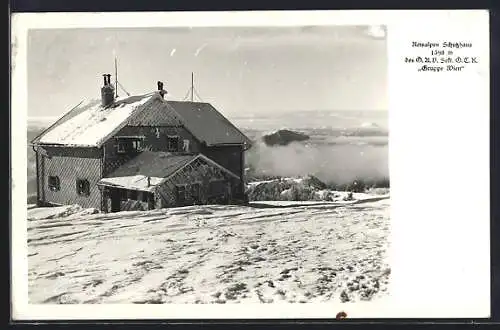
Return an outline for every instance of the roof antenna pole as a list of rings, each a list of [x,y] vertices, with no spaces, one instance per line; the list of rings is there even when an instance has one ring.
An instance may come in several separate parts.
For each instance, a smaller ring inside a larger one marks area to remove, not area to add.
[[[117,71],[117,59],[115,55],[115,98],[118,98],[118,88]]]
[[[194,84],[194,74],[192,71],[191,80],[191,102],[193,102],[194,98],[193,100]]]

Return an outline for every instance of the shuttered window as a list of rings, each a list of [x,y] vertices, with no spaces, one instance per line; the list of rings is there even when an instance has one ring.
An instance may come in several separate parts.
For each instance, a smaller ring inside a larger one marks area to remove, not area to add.
[[[179,137],[177,136],[167,136],[167,150],[172,152],[176,152],[179,151]]]
[[[142,140],[138,140],[136,141],[132,141],[132,147],[134,151],[141,151],[145,148],[143,146],[143,142]]]
[[[90,184],[88,180],[84,179],[78,179],[77,178],[76,183],[77,194],[83,196],[89,196],[90,194]]]
[[[134,153],[139,152],[144,150],[145,144],[145,137],[141,136],[119,136],[121,137],[116,137],[116,143],[117,153],[123,154],[124,153],[130,153],[130,152]]]
[[[200,183],[193,183],[191,187],[191,195],[194,200],[198,200],[200,196]]]
[[[176,193],[177,203],[181,204],[185,202],[186,200],[186,195],[187,191],[186,190],[186,186],[182,185],[178,185],[177,187],[176,185]]]
[[[186,152],[190,152],[190,141],[188,139],[184,139],[183,142],[183,151]]]
[[[118,141],[117,148],[117,153],[126,153],[126,146],[125,142],[120,141],[119,143]]]
[[[58,176],[49,176],[48,179],[48,186],[49,190],[54,191],[59,191],[60,189],[60,180]]]
[[[128,198],[132,200],[138,200],[138,191],[133,190],[129,190],[131,191],[128,191]]]

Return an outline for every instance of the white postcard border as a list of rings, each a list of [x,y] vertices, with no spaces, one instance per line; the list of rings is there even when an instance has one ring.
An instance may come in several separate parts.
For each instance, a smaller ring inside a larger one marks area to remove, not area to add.
[[[11,124],[12,156],[12,316],[16,319],[149,319],[256,318],[334,318],[337,312],[345,310],[349,318],[410,317],[488,317],[490,313],[489,200],[489,41],[488,12],[484,10],[466,11],[338,11],[135,13],[65,13],[15,14],[12,19],[13,62]],[[28,305],[26,207],[27,41],[27,29],[119,27],[202,26],[264,26],[322,25],[387,25],[389,59],[391,222],[391,297],[366,303],[329,304],[195,305]],[[451,72],[423,73],[411,69],[403,60],[412,54],[411,41],[449,40],[453,41],[472,40],[474,53],[482,59],[477,67],[455,75]]]

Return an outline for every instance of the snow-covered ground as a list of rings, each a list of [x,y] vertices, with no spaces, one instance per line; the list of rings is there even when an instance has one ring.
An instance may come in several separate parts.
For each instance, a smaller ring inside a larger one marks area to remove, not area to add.
[[[103,214],[73,206],[50,208],[28,207],[29,303],[282,303],[370,300],[387,294],[390,269],[386,262],[389,227],[389,199],[385,196],[373,196],[349,203],[329,202],[255,202],[248,206],[198,206],[139,212],[126,212]]]

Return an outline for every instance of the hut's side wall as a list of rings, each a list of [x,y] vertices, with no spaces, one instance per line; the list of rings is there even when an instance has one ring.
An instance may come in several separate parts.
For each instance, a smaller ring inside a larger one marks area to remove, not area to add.
[[[43,190],[44,184],[44,169],[45,159],[42,152],[39,150],[36,151],[36,155],[37,187],[37,198],[38,204],[43,203],[45,199],[44,188]]]
[[[202,152],[203,154],[229,170],[233,173],[243,178],[243,172],[244,166],[243,161],[243,146],[239,145],[234,146],[227,146],[205,147]]]
[[[189,148],[188,152],[196,153],[200,152],[200,145],[193,135],[182,126],[125,126],[116,136],[145,136],[145,147],[152,151],[168,151],[167,138],[169,136],[179,136],[178,152],[182,152],[184,139],[189,141]]]
[[[100,151],[95,149],[75,148],[47,148],[44,153],[42,150],[39,155],[39,190],[40,194],[39,198],[41,202],[53,204],[78,204],[83,207],[92,207],[100,209],[101,205],[101,194],[97,184],[101,177],[101,166]],[[89,196],[77,194],[77,179],[84,179],[89,181],[90,191]],[[57,192],[49,189],[49,176],[54,176],[59,178],[60,188]]]
[[[213,202],[214,198],[226,198],[229,203],[231,198],[237,192],[241,185],[240,180],[233,178],[216,166],[209,163],[202,159],[198,159],[183,168],[160,186],[155,192],[156,202],[155,207],[160,208],[199,204],[205,204]],[[184,201],[180,202],[177,197],[177,186],[184,186],[186,191],[185,197]],[[192,186],[197,183],[199,184],[199,197],[195,198],[192,193]],[[217,181],[220,189],[216,192],[211,190],[211,182]]]
[[[144,146],[145,150],[168,152],[167,139],[168,136],[179,136],[179,141],[178,148],[179,152],[183,151],[184,140],[189,140],[189,153],[196,153],[200,152],[200,143],[195,139],[191,133],[181,126],[159,126],[155,127],[151,126],[126,126],[119,131],[114,137],[125,136],[144,136]],[[104,176],[105,176],[138,154],[121,154],[117,152],[117,142],[115,138],[111,138],[105,143],[104,148],[105,155]]]

